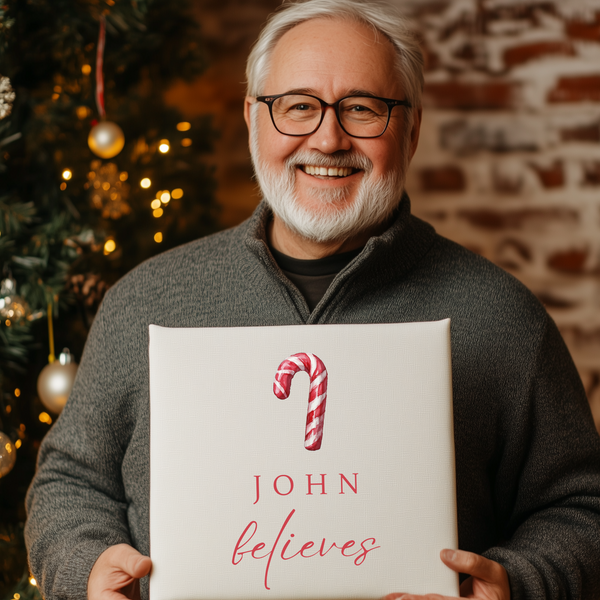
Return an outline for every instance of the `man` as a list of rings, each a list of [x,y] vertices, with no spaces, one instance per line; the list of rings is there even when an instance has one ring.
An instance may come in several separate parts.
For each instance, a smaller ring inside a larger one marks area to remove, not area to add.
[[[442,551],[441,558],[449,568],[469,576],[462,584],[461,594],[482,599],[592,598],[600,592],[600,445],[580,381],[555,326],[535,299],[515,280],[479,257],[436,235],[432,228],[410,215],[408,197],[402,193],[405,171],[417,145],[420,121],[421,58],[416,44],[391,8],[352,0],[312,0],[287,6],[270,21],[249,58],[245,112],[255,170],[265,199],[251,219],[237,228],[171,251],[143,264],[110,290],[95,320],[69,403],[41,447],[38,473],[29,494],[27,535],[32,569],[47,598],[114,600],[135,596],[151,567],[148,550],[149,436],[147,339],[149,324],[182,327],[426,321],[452,317],[457,489],[460,552]],[[147,598],[147,580],[140,589]],[[390,590],[392,598],[404,590]]]

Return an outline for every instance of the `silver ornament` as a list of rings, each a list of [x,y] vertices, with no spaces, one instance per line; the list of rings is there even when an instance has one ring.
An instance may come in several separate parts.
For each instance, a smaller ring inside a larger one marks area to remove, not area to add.
[[[37,390],[41,401],[48,410],[56,414],[60,413],[64,407],[70,394],[75,378],[77,370],[77,364],[73,362],[73,358],[68,349],[64,349],[57,359],[52,363],[45,366],[42,370],[38,378],[37,385]]]
[[[123,148],[125,143],[125,139],[123,131],[116,123],[108,121],[102,121],[91,129],[88,138],[88,144],[91,150],[98,156],[105,159],[111,158],[117,155]]]
[[[0,76],[0,120],[10,115],[12,108],[12,106],[16,96],[12,88],[8,77]]]
[[[8,436],[2,432],[0,432],[0,478],[4,476],[10,472],[14,466],[16,459],[16,448]]]

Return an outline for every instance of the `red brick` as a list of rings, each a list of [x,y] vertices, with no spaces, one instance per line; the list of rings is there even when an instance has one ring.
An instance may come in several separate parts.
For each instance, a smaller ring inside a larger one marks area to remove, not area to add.
[[[529,223],[540,224],[555,222],[560,222],[564,224],[565,222],[578,223],[578,213],[573,210],[555,208],[541,209],[543,208],[535,209],[531,208],[511,211],[500,211],[489,209],[465,209],[458,212],[458,216],[479,227],[490,230],[515,229],[520,228]]]
[[[584,164],[584,185],[596,186],[600,185],[600,162],[592,162],[590,163]]]
[[[548,93],[548,101],[553,103],[566,102],[600,101],[600,75],[590,75],[588,76],[566,77],[560,78],[555,88]]]
[[[592,22],[588,21],[571,21],[566,24],[566,33],[570,38],[600,42],[600,12],[596,12],[595,21]]]
[[[465,60],[470,61],[476,58],[477,52],[473,44],[471,43],[466,43],[458,49],[453,53],[455,57]]]
[[[577,307],[578,303],[573,301],[558,297],[546,292],[537,292],[537,297],[542,303],[546,308],[553,309],[571,309]]]
[[[495,191],[501,194],[519,194],[523,187],[523,178],[519,176],[514,178],[508,177],[495,169],[492,171],[492,184]]]
[[[547,263],[550,268],[556,271],[571,273],[582,273],[585,269],[585,264],[589,255],[589,250],[573,249],[555,253],[549,257]]]
[[[430,83],[425,85],[424,98],[427,103],[435,107],[441,108],[465,110],[492,110],[513,108],[517,100],[517,84],[503,81],[490,81],[483,83],[468,83],[454,82]]]
[[[563,141],[573,141],[596,142],[600,142],[600,122],[587,125],[571,128],[561,130],[561,137]]]
[[[423,168],[420,173],[421,179],[422,189],[426,191],[433,191],[454,192],[466,190],[466,180],[463,171],[458,167],[451,165],[446,166]]]
[[[573,46],[570,42],[562,41],[552,41],[531,43],[513,47],[505,50],[503,58],[506,67],[511,68],[537,58],[554,55],[564,55],[571,56],[576,55]]]
[[[563,187],[565,179],[563,164],[561,161],[555,161],[553,165],[548,168],[544,168],[534,164],[530,165],[536,172],[544,188]]]

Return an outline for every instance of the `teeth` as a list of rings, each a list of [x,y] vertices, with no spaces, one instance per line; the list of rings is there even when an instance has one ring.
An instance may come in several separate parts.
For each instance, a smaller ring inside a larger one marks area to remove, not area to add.
[[[306,173],[313,175],[327,176],[334,177],[344,177],[348,176],[352,173],[352,169],[347,167],[322,167],[310,165],[305,165],[303,168]]]

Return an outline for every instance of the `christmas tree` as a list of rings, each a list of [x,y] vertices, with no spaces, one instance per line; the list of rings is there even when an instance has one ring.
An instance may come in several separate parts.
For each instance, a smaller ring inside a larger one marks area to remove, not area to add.
[[[67,353],[54,360],[63,347],[68,347],[75,358],[80,356],[96,308],[107,288],[135,265],[157,253],[215,230],[218,224],[212,173],[205,160],[214,136],[208,117],[188,122],[163,103],[163,92],[176,78],[191,79],[206,67],[198,29],[184,1],[152,0],[9,0],[0,7],[0,424],[0,598],[26,599],[39,596],[34,581],[30,580],[23,541],[24,497],[34,472],[38,445],[64,404],[75,369]],[[59,391],[51,387],[58,382],[64,385]]]

